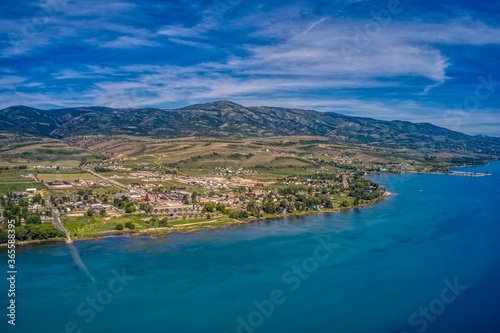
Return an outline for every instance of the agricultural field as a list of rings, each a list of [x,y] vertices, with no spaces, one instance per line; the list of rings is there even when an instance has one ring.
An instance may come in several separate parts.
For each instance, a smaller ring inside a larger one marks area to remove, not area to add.
[[[243,139],[194,138],[164,139],[121,135],[115,136],[104,136],[76,136],[63,142],[75,149],[82,149],[98,157],[93,160],[80,159],[81,163],[87,162],[110,170],[101,172],[104,176],[125,175],[135,171],[146,171],[174,173],[192,176],[202,176],[212,173],[216,173],[222,168],[253,170],[259,174],[254,176],[255,180],[267,181],[299,172],[332,171],[342,166],[332,164],[331,156],[348,156],[356,163],[357,167],[371,167],[391,163],[397,164],[416,160],[423,165],[414,170],[423,171],[431,164],[437,164],[415,151],[383,147],[372,147],[362,144],[349,143],[318,136],[295,136]]]
[[[11,191],[24,191],[28,188],[46,189],[47,187],[43,184],[38,182],[32,181],[10,181],[0,180],[0,193],[7,193]]]
[[[89,180],[96,179],[97,177],[89,173],[78,173],[74,174],[56,173],[45,174],[39,173],[37,176],[38,179],[44,181],[44,182],[49,181],[57,181],[55,180],[64,181],[68,181],[81,180],[79,179],[85,180]]]

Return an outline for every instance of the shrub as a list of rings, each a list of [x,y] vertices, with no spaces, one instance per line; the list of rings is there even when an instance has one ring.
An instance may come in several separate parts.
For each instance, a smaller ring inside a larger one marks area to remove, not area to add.
[[[135,229],[135,224],[132,222],[126,222],[125,225],[125,227],[132,230]]]
[[[124,228],[123,224],[119,223],[115,226],[115,230],[123,230]]]
[[[167,219],[163,219],[159,221],[158,224],[159,227],[169,227]]]
[[[129,205],[131,206],[127,206],[125,209],[125,213],[133,213],[135,210],[136,209],[134,205]]]
[[[243,210],[232,210],[229,215],[230,215],[231,218],[236,218],[234,219],[243,218],[247,218],[249,215],[247,211]]]

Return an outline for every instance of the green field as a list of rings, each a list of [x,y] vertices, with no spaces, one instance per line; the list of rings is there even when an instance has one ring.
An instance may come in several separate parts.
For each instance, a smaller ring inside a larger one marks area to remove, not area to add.
[[[9,170],[0,170],[0,181],[7,180],[24,180],[18,177],[21,175],[26,175],[30,173],[34,174],[33,173],[35,172],[32,170],[15,170],[11,169]]]
[[[5,181],[1,180],[0,183],[0,192],[5,193],[7,193],[11,191],[24,191],[28,188],[46,189],[47,188],[44,184],[37,182],[39,183],[32,181]]]
[[[139,232],[142,230],[154,228],[158,227],[156,223],[148,222],[150,216],[144,214],[134,215],[126,215],[110,217],[104,217],[97,215],[92,217],[84,216],[73,216],[61,215],[60,219],[66,229],[70,232],[72,237],[90,237],[97,236],[104,233],[110,233],[117,232],[114,227],[119,223],[124,224],[128,222],[131,222],[135,224],[134,232]],[[185,226],[186,228],[191,227],[189,224],[194,223],[211,221],[211,223],[202,223],[193,226],[205,227],[223,224],[233,221],[225,216],[220,217],[207,219],[208,218],[191,219],[181,220],[170,222],[169,225],[173,226],[172,231]],[[158,220],[164,218],[164,216],[156,216]],[[124,231],[129,230],[125,228]]]
[[[73,147],[62,141],[51,138],[44,138],[27,135],[23,136],[15,135],[4,133],[0,138],[0,160],[2,165],[13,165],[24,164],[29,166],[46,165],[57,165],[63,167],[78,167],[82,160],[92,161],[101,159],[99,155],[92,152],[77,147]]]
[[[39,180],[46,181],[57,181],[55,180],[66,181],[79,180],[81,179],[86,180],[90,180],[97,179],[99,178],[89,173],[79,173],[73,174],[57,173],[55,174],[38,174],[37,176]]]

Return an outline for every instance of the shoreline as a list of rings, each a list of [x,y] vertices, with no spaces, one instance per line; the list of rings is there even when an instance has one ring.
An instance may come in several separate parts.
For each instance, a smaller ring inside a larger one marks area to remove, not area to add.
[[[302,217],[319,214],[330,214],[342,211],[348,211],[352,209],[357,209],[375,204],[387,198],[393,194],[387,191],[386,191],[383,196],[373,200],[372,202],[361,204],[357,206],[341,207],[316,211],[305,211],[298,214],[283,214],[271,216],[257,217],[249,218],[243,221],[235,219],[231,222],[226,223],[222,225],[210,225],[207,227],[191,228],[187,230],[180,230],[175,227],[170,227],[150,228],[142,230],[129,230],[118,232],[116,230],[110,231],[105,231],[95,237],[72,238],[73,242],[119,237],[130,236],[135,237],[160,235],[162,236],[177,233],[189,233],[198,231],[204,229],[219,229],[236,225],[243,225],[255,222],[275,219],[279,219],[287,217]],[[48,243],[67,243],[67,239],[61,239],[54,239],[27,241],[16,242],[15,245],[34,245]],[[5,244],[0,244],[0,247],[9,246],[6,242]],[[208,222],[201,222],[201,227]]]

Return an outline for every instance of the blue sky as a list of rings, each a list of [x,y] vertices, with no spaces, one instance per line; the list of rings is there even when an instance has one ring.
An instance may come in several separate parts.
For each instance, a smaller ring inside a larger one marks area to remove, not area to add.
[[[17,1],[14,7],[11,1],[0,0],[0,108],[20,104],[42,108],[54,108],[93,105],[117,107],[140,107],[149,106],[172,108],[224,99],[250,106],[264,105],[303,108],[383,119],[428,122],[470,134],[500,135],[500,3],[496,1],[444,1],[412,0],[367,1],[351,0],[265,1],[224,0],[208,1],[119,1],[69,0]]]

